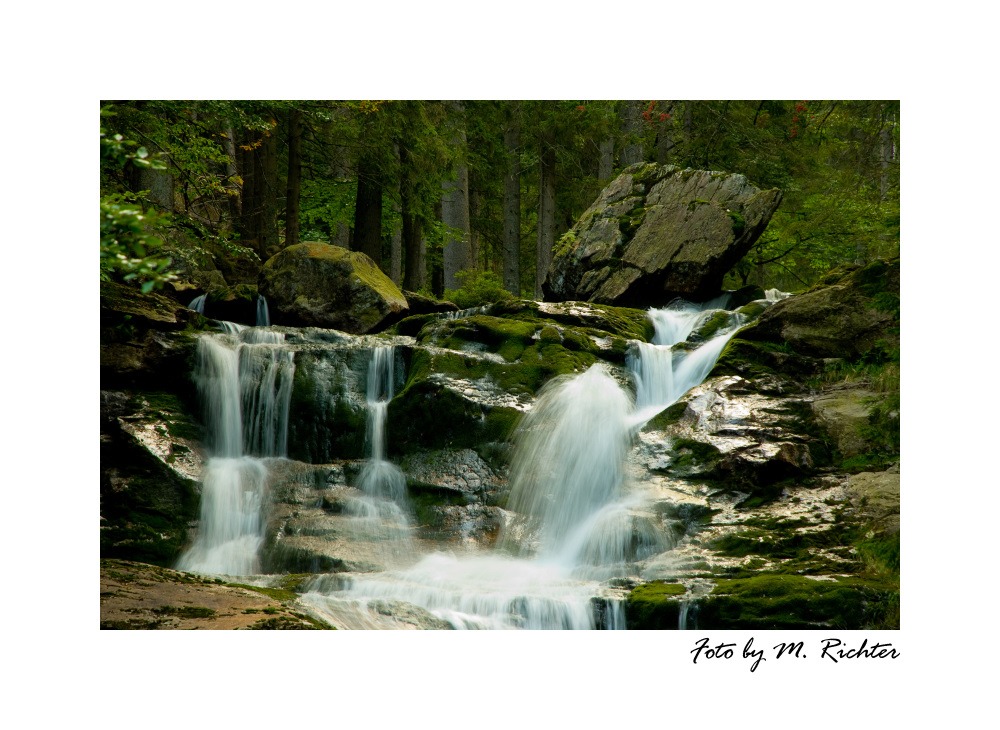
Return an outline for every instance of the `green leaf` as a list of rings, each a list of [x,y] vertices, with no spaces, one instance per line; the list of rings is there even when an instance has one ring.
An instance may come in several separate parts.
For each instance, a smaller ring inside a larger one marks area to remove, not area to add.
[[[139,158],[146,158],[149,153],[145,147],[139,147],[136,151],[136,153]]]
[[[142,284],[142,293],[149,293],[155,285],[155,281],[148,281]]]

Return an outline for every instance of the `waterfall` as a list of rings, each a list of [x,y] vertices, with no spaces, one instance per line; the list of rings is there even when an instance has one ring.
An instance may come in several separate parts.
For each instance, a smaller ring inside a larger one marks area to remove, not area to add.
[[[189,303],[188,308],[194,310],[200,314],[204,315],[204,310],[207,294],[203,294],[198,296],[197,296]]]
[[[677,299],[664,309],[649,311],[648,315],[654,325],[655,334],[652,343],[635,342],[627,354],[627,366],[632,374],[636,388],[636,421],[645,422],[676,401],[693,387],[701,383],[711,370],[728,341],[744,322],[742,315],[718,309],[718,305],[726,303],[722,297],[700,305]],[[722,312],[727,319],[723,326],[718,327],[710,339],[699,344],[686,342],[697,329]]]
[[[263,509],[267,470],[262,458],[284,456],[287,449],[287,429],[294,365],[293,354],[284,348],[284,334],[222,322],[222,334],[202,336],[198,342],[195,378],[203,409],[207,446],[212,454],[203,470],[199,531],[194,543],[179,559],[178,569],[238,576],[258,571],[258,551],[264,539]]]
[[[413,549],[404,474],[400,468],[386,458],[386,421],[388,405],[394,395],[395,351],[392,346],[381,345],[374,347],[369,361],[366,388],[366,458],[355,485],[361,494],[345,504],[345,512],[353,519],[349,528],[357,541],[372,543],[371,555],[385,565],[412,563]]]
[[[266,299],[263,295],[257,294],[256,313],[256,326],[261,327],[267,327],[271,325],[270,321],[269,312]]]
[[[362,469],[357,485],[360,490],[371,497],[402,502],[405,498],[405,479],[400,469],[386,459],[385,429],[388,405],[394,394],[394,348],[390,346],[379,346],[373,349],[368,371],[366,396],[367,416],[366,443],[367,460]]]

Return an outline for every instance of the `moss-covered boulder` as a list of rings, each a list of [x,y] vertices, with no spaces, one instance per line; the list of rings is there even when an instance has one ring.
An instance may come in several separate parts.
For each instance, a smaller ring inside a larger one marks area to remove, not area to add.
[[[787,344],[797,353],[821,358],[856,358],[880,345],[890,349],[899,343],[899,301],[900,271],[898,258],[889,261],[877,260],[863,267],[847,267],[831,273],[810,290],[778,302],[766,310],[754,324],[741,332],[740,339]]]
[[[676,296],[701,302],[720,294],[724,276],[760,236],[782,199],[778,189],[760,191],[740,175],[639,163],[625,169],[600,195],[556,248],[543,288],[547,300],[558,301],[574,299],[636,307],[663,306]]]
[[[259,276],[259,293],[267,298],[273,324],[320,327],[358,334],[376,331],[408,310],[407,300],[396,286],[369,257],[362,253],[323,243],[309,242],[287,247],[265,263]]]

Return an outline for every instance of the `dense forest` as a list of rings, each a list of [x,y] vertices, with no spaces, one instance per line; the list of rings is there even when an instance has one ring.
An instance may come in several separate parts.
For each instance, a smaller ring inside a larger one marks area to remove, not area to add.
[[[205,256],[258,265],[280,250],[301,241],[323,241],[366,253],[403,289],[452,299],[461,305],[510,294],[537,299],[553,250],[616,172],[639,161],[741,173],[759,188],[781,188],[784,200],[765,232],[726,278],[731,289],[750,283],[789,291],[804,288],[834,266],[899,255],[900,108],[897,101],[101,101],[101,277],[137,279],[147,291],[171,280],[176,269]]]

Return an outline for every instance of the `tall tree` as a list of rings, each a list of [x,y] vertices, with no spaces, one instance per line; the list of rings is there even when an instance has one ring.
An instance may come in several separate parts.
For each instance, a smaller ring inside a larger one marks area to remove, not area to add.
[[[506,124],[504,130],[504,142],[508,163],[504,181],[503,228],[503,283],[506,290],[517,297],[521,296],[520,270],[521,186],[520,156],[521,152],[521,102],[513,101],[506,106]]]
[[[367,255],[380,267],[382,262],[382,230],[383,188],[381,172],[376,161],[371,154],[362,152],[357,169],[357,191],[355,207],[355,221],[353,243],[353,248]]]
[[[619,162],[623,168],[643,160],[643,150],[642,137],[643,133],[642,116],[642,102],[631,100],[626,101],[622,109],[621,132],[624,143]]]
[[[288,156],[286,206],[286,231],[285,246],[291,246],[299,243],[299,233],[300,227],[299,214],[300,206],[302,154],[301,150],[302,136],[302,111],[296,108],[291,108],[288,112]]]
[[[442,181],[442,222],[447,228],[443,252],[444,260],[444,288],[449,289],[458,289],[461,283],[455,274],[474,268],[475,264],[471,251],[469,201],[469,177],[468,168],[463,158],[466,136],[462,101],[452,102],[451,107],[456,119],[456,130],[451,142],[459,157],[454,168],[454,178],[448,178]]]
[[[556,155],[553,135],[549,132],[544,132],[539,138],[539,188],[538,221],[536,256],[536,271],[534,293],[536,299],[542,299],[542,285],[546,277],[555,241]]]
[[[240,229],[244,240],[252,245],[262,260],[268,257],[267,250],[278,245],[277,216],[277,193],[278,179],[276,123],[272,117],[264,130],[252,129],[245,130],[244,142],[241,146],[241,172],[243,180]]]

